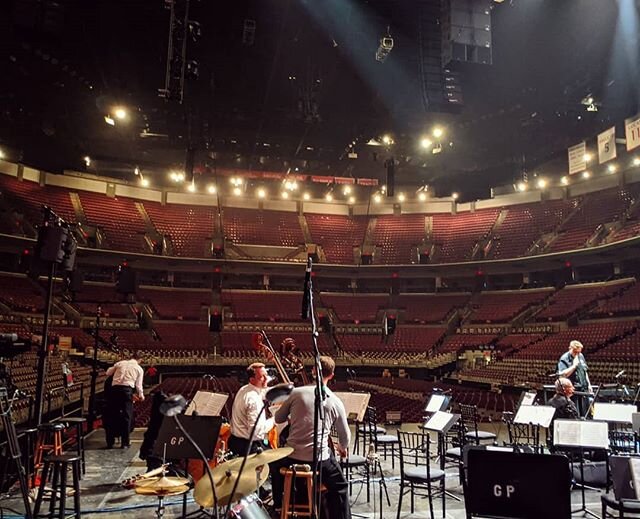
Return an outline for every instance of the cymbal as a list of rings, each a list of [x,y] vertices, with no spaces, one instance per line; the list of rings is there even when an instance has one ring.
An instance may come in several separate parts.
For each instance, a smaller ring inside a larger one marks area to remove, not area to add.
[[[219,465],[212,470],[212,474],[219,505],[225,505],[230,502],[236,501],[256,491],[258,486],[262,486],[269,476],[269,468],[267,464],[257,464],[250,467],[248,460],[238,482],[235,494],[231,495],[233,488],[238,477],[239,469],[243,458],[237,458]],[[210,508],[214,505],[212,488],[207,473],[197,483],[194,490],[194,499],[201,507]]]
[[[292,454],[294,449],[290,447],[283,447],[281,448],[264,450],[260,453],[254,454],[249,456],[245,467],[245,471],[250,466],[255,467],[282,459]]]
[[[171,496],[182,494],[186,492],[190,489],[189,485],[183,485],[167,489],[159,489],[144,487],[135,487],[135,493],[143,495]]]
[[[161,476],[163,477],[152,478],[141,480],[136,483],[136,488],[142,488],[156,490],[163,490],[165,491],[174,489],[178,487],[184,486],[189,484],[189,480],[186,478]]]

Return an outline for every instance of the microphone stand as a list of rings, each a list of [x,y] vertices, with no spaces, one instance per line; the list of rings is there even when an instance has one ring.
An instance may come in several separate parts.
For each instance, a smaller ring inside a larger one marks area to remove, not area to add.
[[[313,301],[312,264],[312,260],[309,256],[307,264],[307,276],[305,282],[303,298],[303,308],[302,317],[307,318],[305,310],[308,310],[308,317],[311,322],[312,333],[311,332],[314,355],[315,370],[316,374],[315,383],[314,414],[313,451],[312,464],[313,494],[311,518],[316,519],[320,516],[320,489],[322,482],[321,472],[319,468],[321,460],[321,454],[318,450],[324,424],[324,412],[322,404],[326,397],[320,360],[320,354],[317,341],[318,337],[318,333]],[[308,303],[308,308],[304,305]]]

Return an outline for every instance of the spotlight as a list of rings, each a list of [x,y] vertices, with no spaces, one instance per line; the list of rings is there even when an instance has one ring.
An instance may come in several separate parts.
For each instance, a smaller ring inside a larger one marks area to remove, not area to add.
[[[242,186],[243,182],[243,179],[240,177],[231,177],[230,180],[230,182],[233,186],[238,187]]]
[[[351,194],[352,190],[352,188],[348,185],[343,188],[343,193],[344,195],[348,195]]]
[[[547,183],[546,179],[542,178],[539,178],[537,182],[537,186],[539,189],[543,189],[546,188],[547,184]]]
[[[640,166],[640,159],[639,157],[635,157],[632,162],[634,166]],[[0,153],[0,159],[2,156],[1,151]]]
[[[440,127],[435,127],[432,131],[433,136],[438,139],[440,139],[444,134],[444,130]]]
[[[4,159],[6,157],[4,152],[1,149],[0,151],[0,159]]]
[[[591,154],[589,153],[585,153],[584,156],[584,161],[587,163],[589,163],[592,159],[593,158]]]
[[[566,176],[562,176],[560,180],[561,184],[564,185],[568,185],[569,183],[569,178]]]
[[[332,202],[333,200],[333,195],[331,193],[327,193],[325,196],[325,200],[328,202]]]
[[[119,120],[123,120],[127,118],[127,112],[124,108],[120,107],[119,107],[114,110],[114,114],[115,118]]]
[[[108,125],[115,126],[115,120],[108,115],[105,115],[104,118],[105,121]]]
[[[134,175],[139,176],[140,174],[140,169],[137,165],[134,169]]]
[[[380,38],[379,42],[379,46],[376,52],[375,57],[376,61],[384,62],[390,53],[393,48],[394,44],[393,39],[388,32],[387,35]]]
[[[303,199],[307,201],[311,199],[311,195],[307,192],[306,191],[303,195]]]
[[[233,194],[236,196],[240,196],[242,193],[242,189],[239,187],[235,187],[233,190]]]
[[[83,158],[86,167],[90,167],[91,163],[91,159],[88,155]]]
[[[386,145],[388,146],[393,144],[394,143],[393,139],[389,134],[385,134],[382,138],[382,142]]]
[[[451,197],[453,200],[457,200],[459,197],[459,193],[455,192],[454,191],[451,195]]]
[[[610,174],[614,174],[617,170],[617,166],[614,164],[610,164],[607,168],[608,173]]]
[[[381,192],[384,193],[386,192],[386,185],[382,185],[384,186],[381,186]]]
[[[207,190],[209,194],[215,194],[217,191],[217,189],[215,185],[211,184],[209,186],[208,184]]]
[[[582,173],[582,177],[585,179],[591,178],[590,177],[591,175],[589,171],[585,171]]]
[[[263,188],[261,188],[257,190],[257,194],[258,198],[264,199],[266,196],[266,190]]]
[[[421,191],[418,195],[419,200],[422,201],[426,201],[427,197],[426,193],[422,192]]]
[[[286,191],[284,191],[281,193],[281,197],[284,199],[288,199],[289,197],[289,193]]]
[[[192,193],[196,192],[196,186],[194,182],[190,182],[187,188],[188,191]]]
[[[400,202],[404,202],[406,200],[406,196],[402,193],[401,192],[398,196],[398,201]]]
[[[375,194],[373,198],[375,203],[380,203],[382,199],[381,195],[377,194]]]
[[[149,181],[145,178],[141,178],[140,181],[140,185],[143,187],[149,187]]]
[[[522,182],[518,182],[517,186],[517,190],[521,192],[523,192],[527,190],[527,185],[525,182],[521,181]]]
[[[431,147],[432,146],[432,142],[428,137],[427,139],[426,137],[421,139],[420,144],[423,149],[427,149]]]
[[[350,196],[348,200],[349,205],[350,204],[354,204],[356,201],[355,197],[354,196]]]

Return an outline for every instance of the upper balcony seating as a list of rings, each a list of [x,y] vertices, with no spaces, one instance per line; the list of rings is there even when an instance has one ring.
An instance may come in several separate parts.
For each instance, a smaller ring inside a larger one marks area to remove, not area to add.
[[[80,190],[79,195],[85,215],[89,224],[93,225],[103,230],[110,248],[121,251],[128,251],[144,253],[150,251],[145,245],[144,238],[146,231],[146,226],[135,204],[135,200],[123,197],[113,198],[104,195]]]
[[[231,207],[223,207],[223,226],[225,238],[236,244],[245,244],[290,247],[296,247],[305,243],[301,227],[296,213],[283,211],[264,211]]]
[[[343,264],[354,264],[354,247],[360,247],[364,241],[368,223],[368,218],[364,216],[352,216],[305,213],[306,219],[313,243],[321,245],[325,254],[328,263]]]
[[[624,288],[625,284],[620,283],[608,284],[596,283],[598,284],[572,285],[568,285],[554,294],[549,300],[549,305],[536,315],[536,321],[543,321],[564,320],[591,304],[596,300],[609,297],[615,294]]]
[[[301,320],[301,311],[302,293],[298,292],[266,291],[222,290],[222,303],[230,308],[233,320],[246,321],[252,321],[293,322]]]
[[[161,234],[169,237],[173,248],[172,255],[183,257],[211,257],[211,242],[217,228],[218,216],[218,211],[216,207],[193,205],[171,204],[162,205],[156,202],[145,201],[143,205],[156,230]]]
[[[80,292],[76,293],[75,298],[71,305],[77,308],[82,315],[89,316],[95,316],[98,304],[100,304],[102,315],[107,317],[130,318],[134,317],[129,304],[126,301],[125,295],[117,293],[114,285],[100,284],[91,284],[85,283]]]
[[[384,308],[388,305],[389,299],[389,295],[371,294],[373,295],[351,294],[321,293],[320,298],[322,306],[332,308],[341,322],[368,323],[375,323],[378,311]]]
[[[491,345],[496,339],[496,334],[456,334],[445,338],[442,346],[438,349],[438,353],[453,352],[457,352],[463,349],[474,349],[485,348]]]
[[[444,263],[470,261],[475,244],[487,236],[495,222],[500,209],[484,209],[473,212],[464,212],[456,214],[433,214],[433,241],[440,246],[440,252],[435,261]]]
[[[204,313],[203,307],[208,307],[211,303],[211,292],[207,290],[165,289],[157,288],[150,288],[147,287],[138,289],[137,296],[137,300],[150,304],[153,310],[153,318],[163,320],[200,320]]]
[[[515,205],[507,207],[507,215],[495,234],[487,258],[492,259],[519,257],[524,256],[536,240],[543,235],[552,232],[568,215],[578,202],[577,198],[569,200],[551,200],[533,203]]]
[[[157,334],[159,343],[157,341],[154,348],[197,350],[212,351],[212,341],[207,323],[192,323],[160,322],[155,321],[154,328]]]
[[[255,352],[253,341],[253,337],[257,330],[253,333],[241,332],[231,329],[227,329],[221,333],[223,354],[226,355],[230,351]],[[303,353],[313,351],[313,347],[310,333],[277,331],[279,332],[268,332],[268,336],[271,343],[278,353],[280,352],[280,345],[285,338],[293,338],[299,350]],[[334,348],[325,334],[320,334],[318,338],[318,347],[322,353],[332,354]],[[255,354],[260,355],[260,351]]]
[[[431,351],[438,341],[443,337],[446,332],[446,328],[441,327],[405,326],[398,326],[393,334],[391,348],[397,351],[420,352],[426,352]]]
[[[451,313],[455,309],[464,307],[470,298],[471,294],[402,294],[397,297],[397,304],[400,309],[404,309],[404,322],[410,322],[439,323],[444,321]]]
[[[480,294],[473,304],[473,311],[470,317],[471,322],[476,323],[501,323],[508,322],[529,307],[540,303],[543,299],[549,295],[550,290],[541,291],[539,290],[523,290],[519,291],[497,292],[487,292]]]
[[[376,223],[372,238],[373,242],[381,249],[381,259],[376,263],[391,264],[406,264],[415,263],[417,258],[412,249],[424,242],[426,237],[425,214],[407,214],[402,216],[388,215],[376,216]]]
[[[618,315],[636,315],[640,314],[640,284],[636,283],[619,295],[603,301],[600,305],[591,311],[589,315],[596,317],[606,317]]]
[[[0,301],[15,311],[19,312],[36,313],[41,313],[44,311],[45,301],[43,294],[26,276],[0,276],[0,285],[3,287],[0,291]]]

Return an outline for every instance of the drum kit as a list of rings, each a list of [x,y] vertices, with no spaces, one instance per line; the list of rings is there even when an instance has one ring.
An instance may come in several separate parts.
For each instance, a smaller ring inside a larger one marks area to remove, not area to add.
[[[243,457],[235,458],[220,464],[211,470],[211,474],[218,502],[214,504],[214,494],[210,479],[206,474],[196,484],[194,490],[194,501],[203,508],[209,508],[226,505],[230,502],[241,502],[230,511],[229,518],[269,518],[256,494],[259,488],[267,480],[269,473],[269,468],[268,464],[288,456],[294,451],[291,447],[267,450],[248,456],[241,475],[240,473]],[[164,471],[154,477],[144,477],[136,481],[134,489],[137,494],[158,496],[159,502],[156,514],[158,518],[162,518],[165,510],[164,498],[184,494],[192,487],[189,478],[170,476],[166,476]],[[235,492],[231,495],[235,485]]]

